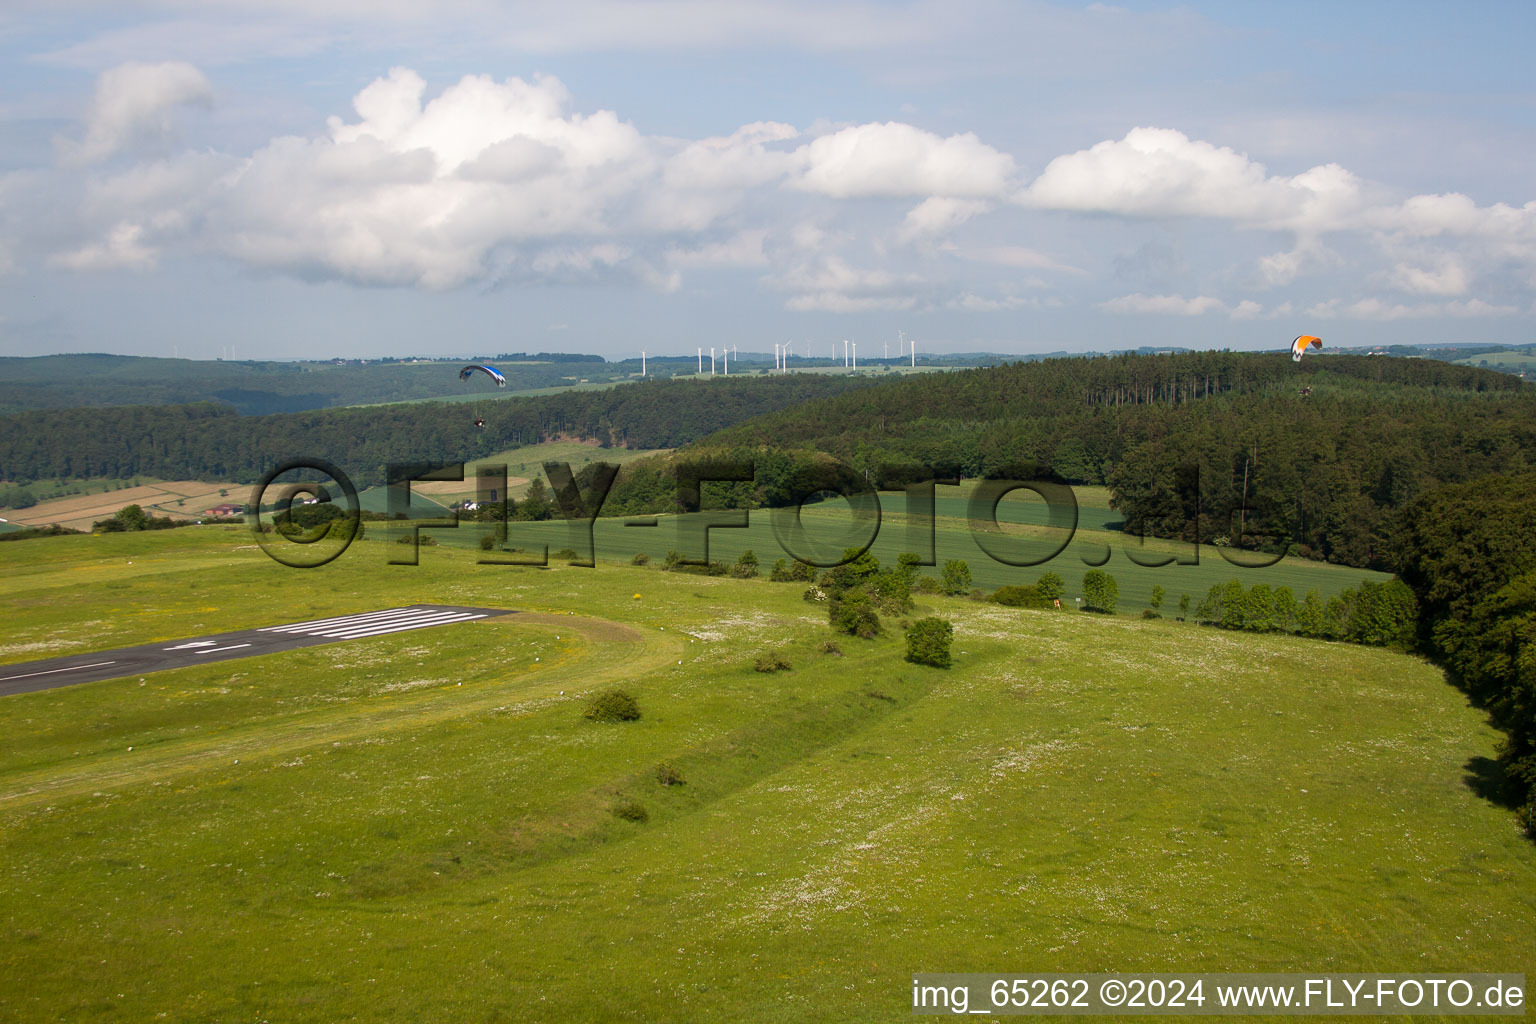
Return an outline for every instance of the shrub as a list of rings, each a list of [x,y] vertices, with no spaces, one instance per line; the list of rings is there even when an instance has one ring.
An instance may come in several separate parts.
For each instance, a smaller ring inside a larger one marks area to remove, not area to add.
[[[907,631],[907,650],[905,658],[909,662],[947,669],[952,664],[950,651],[953,637],[953,626],[946,620],[934,617],[929,617],[915,621]]]
[[[479,546],[482,551],[490,551],[494,549],[496,544],[496,539],[493,534],[487,533],[481,535],[479,539]]]
[[[1023,586],[1009,585],[998,588],[991,596],[990,600],[998,604],[1011,607],[1043,609],[1053,607],[1053,599],[1045,595],[1037,584]]]
[[[881,570],[868,580],[865,587],[882,612],[889,614],[899,614],[912,608],[910,579],[906,570],[897,570]]]
[[[1159,612],[1151,608],[1142,609],[1141,618],[1148,620],[1160,619],[1161,617]]]
[[[960,560],[948,560],[943,566],[941,576],[941,589],[944,594],[952,596],[957,596],[965,594],[972,588],[972,574],[967,562]]]
[[[1065,591],[1065,585],[1062,577],[1053,572],[1046,572],[1040,576],[1035,585],[1038,590],[1050,603],[1060,599]]]
[[[1298,607],[1292,591],[1287,587],[1282,586],[1274,590],[1274,620],[1276,628],[1282,631],[1290,631],[1294,629]]]
[[[819,588],[815,586],[810,586],[802,594],[804,600],[814,602],[818,602],[827,600],[827,595]]]
[[[940,581],[930,576],[918,575],[914,581],[912,588],[914,593],[937,594],[942,592]]]
[[[855,548],[849,548],[844,551],[845,562],[830,569],[822,575],[818,585],[830,593],[836,593],[861,587],[873,580],[879,572],[879,561],[866,550],[862,552]]]
[[[683,556],[677,550],[669,550],[666,555],[664,561],[664,569],[667,571],[675,570],[683,561]]]
[[[1159,585],[1154,585],[1151,592],[1149,604],[1152,610],[1156,611],[1160,611],[1163,602],[1166,594],[1165,588]]]
[[[774,563],[770,570],[769,577],[770,581],[777,582],[788,582],[793,580],[787,561],[783,558],[779,558]]]
[[[650,563],[651,558],[646,552],[639,552],[634,555],[630,564],[637,566],[645,566]]]
[[[1084,603],[1088,609],[1107,613],[1114,613],[1118,597],[1118,586],[1112,575],[1097,569],[1093,569],[1084,574],[1082,584]]]
[[[648,820],[649,815],[645,807],[637,801],[632,799],[624,799],[616,803],[612,808],[612,814],[624,820],[637,823],[642,823]]]
[[[572,561],[576,560],[580,557],[574,549],[566,547],[553,552],[550,558],[568,561]]]
[[[678,768],[672,762],[664,761],[657,764],[654,770],[654,775],[658,783],[664,786],[676,786],[685,784],[685,780]]]
[[[831,598],[829,605],[829,623],[836,631],[870,640],[881,633],[881,626],[877,611],[869,596],[859,591],[849,591]]]
[[[636,699],[626,692],[614,689],[604,691],[594,696],[589,703],[584,717],[590,720],[600,722],[613,722],[638,720],[642,715]]]
[[[762,673],[768,673],[792,669],[791,663],[779,653],[775,651],[759,655],[755,660],[754,666],[756,671]]]
[[[1179,619],[1182,621],[1187,618],[1190,610],[1191,600],[1190,595],[1186,593],[1182,594],[1178,605],[1179,613]]]
[[[841,656],[842,652],[840,646],[833,640],[827,640],[822,642],[819,649],[825,654],[836,656]]]

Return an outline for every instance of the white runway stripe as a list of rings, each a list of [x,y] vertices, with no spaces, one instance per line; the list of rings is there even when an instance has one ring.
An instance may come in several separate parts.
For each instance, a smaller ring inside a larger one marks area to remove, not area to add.
[[[251,643],[243,643],[226,646],[197,650],[196,654],[202,655],[243,648],[250,647]]]
[[[437,619],[454,615],[469,614],[446,609],[423,609],[371,621],[345,623],[330,627],[307,631],[314,635],[333,637],[356,631],[390,627],[417,622],[426,619]]]
[[[406,621],[341,632],[330,632],[321,635],[336,639],[350,639],[416,629],[455,622],[484,618],[483,614],[453,613],[426,618]]]
[[[44,675],[102,667],[116,663],[114,660],[105,662],[60,668],[9,676],[0,677],[0,682],[27,678]]]
[[[335,637],[335,639],[350,639],[418,629],[439,625],[484,618],[484,615],[467,615],[450,619],[420,622],[398,626],[386,629],[380,629],[357,632]]]
[[[343,625],[354,622],[360,622],[420,611],[415,607],[405,607],[373,612],[356,614],[262,628],[261,632],[318,632],[321,628]]]

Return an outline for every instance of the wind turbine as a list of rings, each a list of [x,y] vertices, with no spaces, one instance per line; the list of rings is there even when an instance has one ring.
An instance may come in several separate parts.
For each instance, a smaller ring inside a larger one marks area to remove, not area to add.
[[[783,363],[782,372],[787,372],[787,364],[789,356],[790,347],[793,342],[786,342],[783,347]]]
[[[775,370],[781,370],[782,368],[781,345],[775,342]]]
[[[856,341],[852,343],[852,369],[857,370],[857,360]]]
[[[646,354],[644,350],[642,350],[642,378],[646,377]]]
[[[728,376],[729,371],[728,367],[729,353],[729,349],[722,349],[723,375]]]
[[[702,349],[701,346],[698,350],[698,374],[702,376]]]
[[[848,352],[850,343],[848,339],[843,339],[843,343],[845,348],[845,368],[849,367],[849,356]]]
[[[716,372],[716,364],[715,347],[711,346],[711,375],[714,376]]]

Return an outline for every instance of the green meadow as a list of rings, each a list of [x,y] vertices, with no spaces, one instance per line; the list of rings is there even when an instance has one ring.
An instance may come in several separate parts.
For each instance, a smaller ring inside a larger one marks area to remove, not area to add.
[[[388,566],[393,544],[364,541],[323,569],[290,570],[267,559],[242,529],[203,527],[147,534],[68,537],[6,545],[0,664],[427,601],[516,609],[500,618],[0,699],[0,814],[0,1018],[31,1021],[188,1020],[859,1021],[908,1019],[913,971],[1536,971],[1536,851],[1509,813],[1474,791],[1498,737],[1433,666],[1400,653],[1280,636],[1239,635],[1163,620],[1026,610],[920,595],[917,612],[954,622],[954,666],[946,671],[906,664],[896,619],[879,639],[836,638],[798,585],[690,576],[613,564],[539,569],[476,565],[479,550],[427,546],[417,566]],[[640,720],[602,725],[582,717],[591,694],[617,685],[639,700]],[[756,654],[778,651],[791,670],[754,672]],[[663,762],[683,783],[658,781]]]
[[[1257,568],[1271,556],[1202,544],[1197,552],[1193,545],[1125,535],[1118,530],[1120,514],[1110,508],[1107,488],[1075,487],[1079,523],[1073,533],[1050,526],[1045,502],[1030,491],[1015,491],[999,503],[996,528],[968,516],[973,481],[939,490],[932,520],[906,513],[906,494],[881,492],[879,521],[856,515],[843,498],[805,505],[800,517],[805,534],[794,533],[784,510],[756,509],[745,514],[746,526],[709,526],[708,558],[730,562],[750,548],[764,571],[791,550],[827,563],[838,559],[847,546],[861,546],[873,535],[872,553],[884,564],[893,564],[901,552],[927,553],[930,535],[935,566],[923,571],[934,576],[947,560],[964,560],[971,570],[975,586],[990,592],[1003,585],[1033,583],[1044,571],[1056,572],[1066,582],[1068,599],[1079,595],[1082,576],[1096,565],[1116,578],[1122,611],[1137,612],[1150,606],[1153,586],[1165,588],[1163,614],[1174,614],[1181,594],[1189,594],[1194,607],[1212,586],[1233,579],[1290,588],[1298,599],[1314,588],[1326,598],[1366,580],[1385,581],[1387,574],[1291,557]],[[589,540],[585,522],[509,523],[506,545],[528,552],[574,550],[584,559],[593,550],[599,563],[628,564],[641,552],[658,565],[672,549],[691,559],[703,559],[705,526],[743,513],[705,512],[693,515],[597,519]],[[467,521],[450,528],[424,528],[420,534],[442,545],[477,549],[490,526]],[[424,515],[433,513],[429,498],[412,496]],[[400,536],[398,531],[380,528],[373,536]],[[982,539],[1008,562],[1000,561],[982,546]]]

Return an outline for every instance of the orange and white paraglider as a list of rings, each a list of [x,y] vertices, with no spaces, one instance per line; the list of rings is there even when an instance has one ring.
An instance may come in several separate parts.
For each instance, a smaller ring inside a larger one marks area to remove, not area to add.
[[[1296,337],[1291,346],[1291,357],[1293,361],[1299,362],[1307,350],[1314,347],[1321,351],[1322,345],[1321,337],[1306,335]]]

